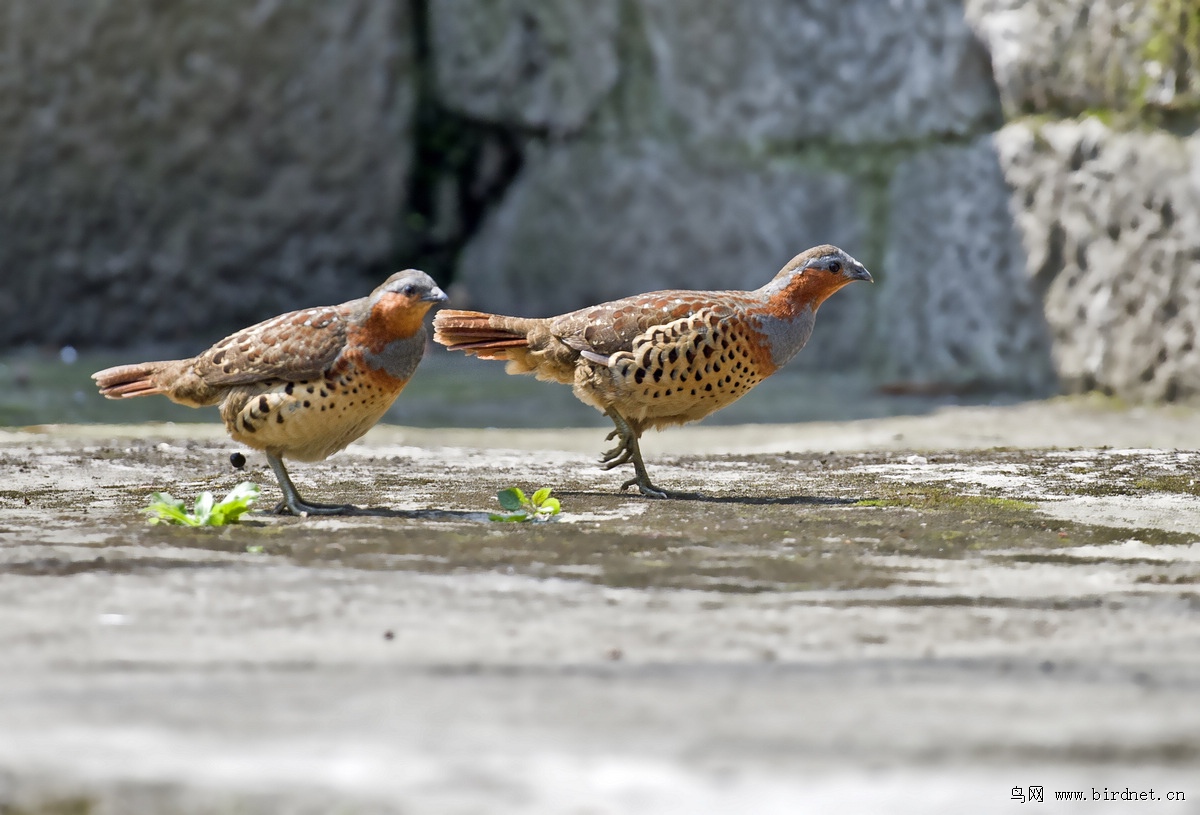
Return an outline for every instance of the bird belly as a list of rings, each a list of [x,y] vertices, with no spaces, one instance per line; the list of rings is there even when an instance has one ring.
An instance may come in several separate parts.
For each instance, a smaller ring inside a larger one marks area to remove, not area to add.
[[[669,378],[650,384],[615,378],[609,386],[590,389],[592,398],[584,400],[604,410],[603,404],[616,407],[626,418],[646,427],[660,427],[697,421],[733,403],[761,381],[760,377],[753,376],[731,377],[730,381],[725,381],[724,377],[697,380],[694,371],[691,376],[682,376],[673,380]]]
[[[728,329],[717,332],[706,330],[693,319],[639,337],[630,351],[614,353],[606,365],[595,363],[581,366],[576,381],[576,393],[582,400],[603,410],[612,405],[628,419],[646,427],[658,427],[696,421],[734,402],[775,370],[768,354],[748,331]]]
[[[325,380],[293,383],[281,382],[243,394],[233,394],[222,407],[222,414],[228,431],[233,439],[253,448],[272,451],[285,458],[306,462],[322,460],[344,448],[363,435],[378,422],[394,402],[401,389],[368,385],[362,379],[342,387]]]

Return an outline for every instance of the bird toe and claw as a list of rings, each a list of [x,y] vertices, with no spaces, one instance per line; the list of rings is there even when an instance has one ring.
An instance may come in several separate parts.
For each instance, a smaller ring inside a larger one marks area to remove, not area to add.
[[[610,470],[629,462],[632,458],[633,454],[630,443],[630,437],[615,429],[607,435],[606,440],[610,441],[619,435],[620,439],[614,447],[602,454],[601,463],[604,470]]]
[[[650,498],[665,499],[673,497],[672,493],[656,486],[643,473],[624,482],[621,487],[621,492],[632,486],[637,486],[642,495]]]
[[[653,498],[668,498],[672,495],[667,491],[654,485],[650,480],[642,460],[636,435],[632,432],[616,428],[607,435],[606,440],[620,439],[616,445],[602,454],[600,461],[603,470],[610,470],[628,463],[633,463],[637,475],[622,484],[621,488],[622,492],[632,486],[637,486],[642,495]]]
[[[276,504],[273,511],[277,515],[291,515],[299,517],[321,515],[329,516],[353,514],[358,511],[358,507],[348,504],[332,504],[316,503],[295,499],[290,501],[285,497]]]

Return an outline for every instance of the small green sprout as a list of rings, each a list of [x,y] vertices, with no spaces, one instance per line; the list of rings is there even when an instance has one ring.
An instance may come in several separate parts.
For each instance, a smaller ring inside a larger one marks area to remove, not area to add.
[[[506,522],[544,521],[560,513],[561,507],[558,499],[551,497],[551,488],[545,487],[538,490],[528,499],[520,488],[511,487],[497,493],[497,498],[502,508],[509,511],[504,514],[493,513],[488,515],[491,521]]]
[[[241,515],[249,511],[259,497],[260,487],[250,482],[242,482],[235,487],[219,502],[215,502],[212,492],[205,491],[195,500],[193,511],[187,511],[184,501],[175,498],[168,493],[156,492],[150,496],[150,505],[143,511],[148,515],[150,524],[171,523],[193,527],[210,526],[219,526],[238,522]]]

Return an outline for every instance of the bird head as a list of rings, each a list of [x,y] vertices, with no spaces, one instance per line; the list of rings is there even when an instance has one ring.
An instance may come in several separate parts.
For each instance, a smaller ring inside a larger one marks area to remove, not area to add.
[[[396,336],[408,336],[418,330],[427,311],[435,304],[446,301],[447,297],[430,276],[420,270],[408,269],[394,274],[374,290],[368,298],[369,320],[373,323],[380,323],[387,326],[387,333]]]
[[[821,245],[809,249],[793,258],[764,289],[774,309],[793,314],[807,307],[815,311],[823,301],[839,289],[856,280],[872,282],[872,277],[864,266],[844,251],[833,245]]]

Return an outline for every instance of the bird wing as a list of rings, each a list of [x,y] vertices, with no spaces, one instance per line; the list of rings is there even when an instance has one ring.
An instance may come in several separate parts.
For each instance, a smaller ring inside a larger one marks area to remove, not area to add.
[[[265,380],[303,381],[321,376],[334,362],[345,347],[349,325],[347,304],[291,312],[265,321],[232,334],[195,358],[192,369],[210,386],[237,386]]]
[[[736,304],[728,301],[728,293],[678,290],[658,292],[630,297],[569,313],[553,319],[550,325],[550,332],[569,347],[595,361],[621,351],[631,351],[636,339],[652,329],[687,320],[703,311],[719,321],[736,315]]]

